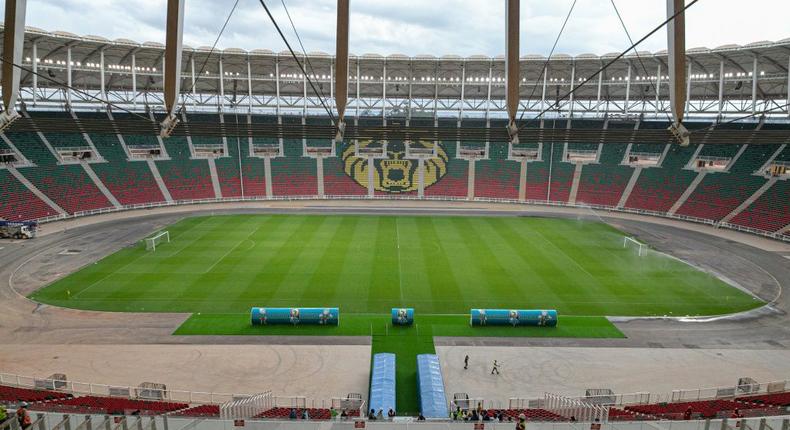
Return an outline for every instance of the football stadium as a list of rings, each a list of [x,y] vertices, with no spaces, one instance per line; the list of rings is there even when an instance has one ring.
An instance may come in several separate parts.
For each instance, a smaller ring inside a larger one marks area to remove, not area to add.
[[[602,3],[623,27],[610,29],[612,39],[629,41],[618,52],[568,55],[555,48],[574,13],[573,1],[550,51],[535,53],[524,38],[528,0],[497,1],[499,55],[412,55],[352,52],[356,1],[331,0],[332,53],[305,49],[299,35],[311,32],[308,15],[288,12],[288,2],[247,1],[267,21],[256,25],[282,39],[286,50],[223,48],[220,41],[240,2],[217,2],[219,33],[210,35],[211,47],[185,44],[185,0],[161,0],[142,7],[162,9],[161,41],[142,41],[36,28],[28,24],[38,11],[25,0],[4,1],[0,141],[0,430],[192,430],[241,427],[256,429],[379,429],[704,430],[790,430],[790,296],[790,201],[790,39],[706,47],[686,46],[687,16],[700,0],[667,0],[645,34],[629,30],[614,1]],[[650,51],[639,44],[658,36],[666,49]]]

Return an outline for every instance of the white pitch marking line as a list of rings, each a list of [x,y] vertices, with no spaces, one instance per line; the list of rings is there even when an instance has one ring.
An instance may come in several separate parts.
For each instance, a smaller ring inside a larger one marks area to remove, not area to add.
[[[400,244],[399,233],[398,220],[396,217],[395,221],[396,227],[396,240],[398,267],[399,288],[401,305],[403,305],[404,301],[404,297],[402,279],[401,259],[400,250]]]

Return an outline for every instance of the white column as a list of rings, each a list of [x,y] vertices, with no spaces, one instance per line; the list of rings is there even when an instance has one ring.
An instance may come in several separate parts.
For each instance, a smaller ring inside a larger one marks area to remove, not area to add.
[[[276,114],[279,119],[280,113],[280,83],[279,60],[279,55],[275,59],[275,74],[276,96]]]
[[[421,156],[418,160],[418,198],[422,199],[424,196],[424,186],[425,182],[424,179],[425,169],[424,160]]]
[[[193,100],[193,106],[197,106],[196,85],[195,65],[194,58],[194,53],[193,53],[190,58],[191,81],[191,89]]]
[[[489,118],[490,112],[491,96],[492,82],[493,60],[491,60],[489,66],[488,82],[487,91],[486,108],[485,119],[488,120]]]
[[[546,67],[544,68],[543,81],[542,87],[541,106],[541,110],[545,110],[546,98],[547,85],[548,73],[548,68]],[[599,86],[599,99],[600,97],[600,84]]]
[[[575,62],[573,62],[571,72],[570,88],[569,105],[569,116],[572,117],[573,115],[573,106],[574,94],[572,91],[574,87],[575,83],[575,72],[576,66]]]
[[[308,77],[305,69],[305,73],[303,75],[303,118],[306,117],[307,105],[307,81]],[[307,60],[305,55],[303,59],[303,64],[306,64]]]
[[[598,75],[597,93],[596,106],[596,110],[599,114],[600,112],[601,97],[602,87],[603,75],[604,71],[600,71]],[[544,78],[544,98],[545,96],[545,76]]]
[[[38,78],[37,74],[38,70],[38,60],[37,47],[37,43],[35,40],[32,44],[32,71],[33,69],[32,82],[33,95],[32,102],[35,107],[36,101],[36,96],[38,84]],[[102,70],[103,73],[103,67]]]
[[[752,114],[756,114],[757,94],[758,70],[758,59],[755,54],[753,61],[752,84]]]
[[[107,100],[106,94],[105,81],[105,66],[104,49],[101,49],[99,54],[100,63],[99,61],[100,71],[100,95],[103,100]]]
[[[220,112],[224,112],[224,105],[225,101],[224,94],[224,67],[222,57],[220,57],[218,62],[219,64],[219,95],[218,106]]]
[[[246,63],[247,69],[248,96],[248,112],[251,113],[253,104],[252,83],[251,74],[251,68],[250,59],[248,55]]]
[[[465,91],[465,74],[466,64],[465,59],[462,64],[461,90],[460,97],[460,98],[459,121],[463,116],[464,105]]]
[[[136,57],[135,53],[131,53],[131,65],[132,87],[132,102],[133,106],[136,106],[137,91],[136,76]]]
[[[330,111],[331,109],[336,107],[336,103],[334,95],[334,67],[333,63],[330,63],[329,81],[330,85]]]
[[[412,107],[412,92],[413,70],[413,65],[410,60],[409,67],[409,74],[408,89],[407,112],[407,121],[410,121],[411,117]]]
[[[434,98],[434,110],[433,115],[434,119],[438,118],[438,67],[438,60],[435,64],[434,77],[434,91],[435,89]]]
[[[655,96],[656,104],[655,109],[655,113],[658,114],[660,110],[660,87],[662,79],[661,72],[661,63],[659,63],[657,67],[656,83],[655,88],[656,93]]]
[[[724,60],[721,60],[720,63],[719,77],[718,100],[718,116],[721,116],[723,111],[723,104],[724,82]]]
[[[357,57],[356,78],[356,118],[359,118],[360,108],[360,78],[361,80],[360,71],[360,64],[359,57]]]
[[[692,69],[693,63],[689,61],[688,68],[688,72],[686,86],[686,93],[685,110],[685,114],[688,115],[689,111],[691,96],[691,83]]]
[[[630,97],[630,91],[632,74],[632,69],[630,61],[627,64],[626,88],[624,110],[624,114],[626,115],[628,114]]]
[[[374,171],[375,167],[374,163],[374,159],[372,156],[368,156],[368,197],[373,198],[375,194],[374,175]]]
[[[387,69],[387,65],[385,59],[383,65],[382,88],[382,118],[386,126],[386,103],[387,105],[386,98],[386,91]]]
[[[67,84],[68,88],[66,90],[66,100],[68,105],[71,106],[71,90],[70,88],[72,84],[72,68],[71,63],[72,59],[71,52],[71,46],[67,46],[67,58],[66,62],[67,70]]]

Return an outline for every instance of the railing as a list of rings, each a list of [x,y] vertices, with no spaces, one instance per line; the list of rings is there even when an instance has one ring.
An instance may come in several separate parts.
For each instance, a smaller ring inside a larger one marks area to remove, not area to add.
[[[514,426],[513,422],[485,422],[479,427],[475,423],[443,420],[416,423],[414,418],[399,417],[392,421],[364,422],[358,425],[363,419],[354,419],[330,421],[278,420],[268,420],[246,419],[241,421],[171,416],[117,416],[77,414],[73,415],[66,415],[59,413],[40,413],[34,412],[32,417],[35,422],[32,430],[86,429],[153,429],[210,430],[231,430],[242,427],[248,430],[347,430],[355,428],[369,428],[379,430],[406,430],[410,429],[431,430],[468,430],[474,428],[480,428],[498,430],[511,430]],[[790,417],[783,415],[774,417],[729,419],[723,418],[707,420],[647,421],[629,422],[625,421],[593,423],[587,422],[529,422],[527,426],[530,430],[696,430],[790,430]],[[10,430],[19,430],[14,419],[11,423],[1,426]]]
[[[601,396],[587,396],[573,397],[572,399],[600,405],[617,406],[652,404],[664,402],[679,402],[703,400],[726,399],[764,394],[784,392],[790,390],[790,380],[779,380],[766,383],[687,389],[679,389],[666,393],[658,393],[640,392],[620,394],[608,394]],[[511,409],[544,408],[544,398],[512,398],[508,400]],[[608,403],[601,398],[612,399]]]
[[[477,197],[471,200],[465,198],[444,196],[433,196],[420,198],[413,196],[387,196],[333,195],[324,197],[314,196],[290,196],[219,198],[180,200],[171,202],[154,202],[102,208],[86,211],[79,211],[70,215],[66,214],[44,217],[37,219],[40,224],[71,219],[86,216],[112,213],[133,210],[181,206],[197,204],[282,201],[327,200],[402,200],[425,201],[465,201],[557,207],[600,210],[604,211],[646,215],[670,219],[686,221],[739,231],[790,243],[790,237],[776,233],[728,223],[719,222],[709,219],[677,214],[671,215],[667,213],[642,209],[624,208],[594,204],[571,204],[563,202],[540,200],[519,200],[495,198],[483,198]]]

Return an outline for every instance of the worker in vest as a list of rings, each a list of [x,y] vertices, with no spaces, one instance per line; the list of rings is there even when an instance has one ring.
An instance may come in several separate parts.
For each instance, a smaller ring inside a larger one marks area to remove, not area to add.
[[[6,407],[4,405],[0,404],[0,425],[6,421],[8,420],[8,416]]]

